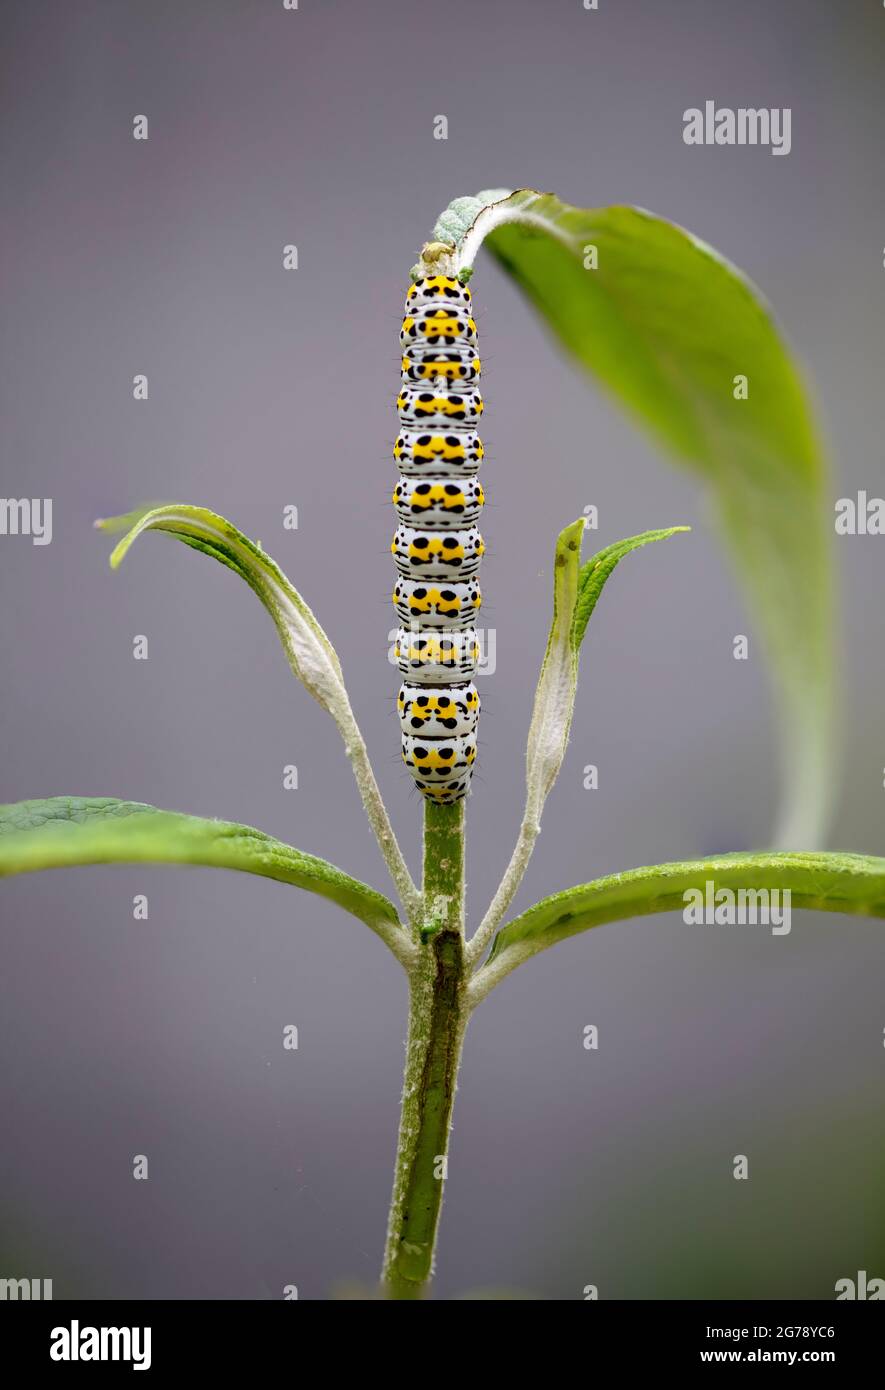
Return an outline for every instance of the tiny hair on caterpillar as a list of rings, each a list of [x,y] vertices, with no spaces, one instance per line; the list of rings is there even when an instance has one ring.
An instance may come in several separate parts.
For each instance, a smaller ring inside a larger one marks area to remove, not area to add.
[[[486,498],[477,476],[484,449],[476,431],[484,406],[477,384],[481,371],[471,292],[460,280],[443,274],[417,277],[407,291],[401,332],[402,378],[396,402],[400,429],[392,452],[400,474],[392,495],[398,523],[391,546],[397,574],[391,598],[400,624],[394,644],[394,657],[403,680],[397,699],[403,761],[423,796],[441,805],[456,802],[468,795],[475,761],[480,698],[473,680],[479,661],[479,641],[474,625],[482,600],[477,576],[485,546],[477,524]]]

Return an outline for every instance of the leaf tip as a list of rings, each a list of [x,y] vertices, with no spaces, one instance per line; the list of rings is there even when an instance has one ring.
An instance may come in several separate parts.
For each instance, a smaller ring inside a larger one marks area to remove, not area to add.
[[[125,528],[131,528],[133,518],[131,513],[124,516],[120,516],[96,518],[93,522],[93,528],[104,533],[113,533]],[[109,565],[112,570],[117,570],[125,554],[131,537],[127,535],[116,545],[109,558]]]
[[[116,571],[120,566],[130,546],[132,539],[131,532],[121,539],[109,556],[109,565],[112,571]]]
[[[583,535],[586,528],[587,517],[582,515],[563,529],[558,536],[557,549],[580,550]]]

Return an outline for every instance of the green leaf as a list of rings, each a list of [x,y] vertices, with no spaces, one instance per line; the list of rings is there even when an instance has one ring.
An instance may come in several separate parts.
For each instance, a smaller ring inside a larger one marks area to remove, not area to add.
[[[778,844],[808,847],[820,840],[831,789],[832,623],[827,477],[811,407],[798,370],[763,297],[747,277],[706,244],[678,226],[636,207],[580,209],[531,190],[497,191],[454,202],[439,221],[434,236],[455,246],[454,270],[470,267],[482,240],[538,310],[562,346],[710,487],[720,523],[767,648],[780,698],[786,793]],[[733,387],[737,375],[749,377],[748,400],[734,400]],[[597,269],[584,269],[588,247],[596,247]]]
[[[553,618],[536,691],[527,743],[526,762],[526,803],[516,846],[491,903],[466,951],[471,966],[481,959],[521,883],[540,830],[544,804],[561,768],[569,737],[575,701],[580,650],[590,618],[607,579],[623,556],[645,544],[691,529],[683,526],[645,533],[610,545],[580,567],[580,553],[585,524],[583,517],[563,529],[557,540],[554,562],[554,587]]]
[[[572,640],[576,649],[580,648],[589,622],[603,588],[614,569],[623,557],[632,551],[650,543],[668,538],[678,533],[691,531],[688,526],[677,526],[663,529],[653,530],[618,541],[599,551],[581,568],[579,576],[579,588],[573,621]]]
[[[885,858],[843,853],[781,853],[777,854],[731,854],[704,860],[668,863],[604,877],[545,898],[505,926],[496,937],[487,963],[477,980],[489,969],[495,982],[522,961],[560,940],[606,923],[684,907],[684,893],[691,888],[703,891],[709,881],[718,889],[790,889],[792,907],[885,918]]]
[[[248,583],[272,616],[294,673],[312,694],[336,719],[351,714],[337,653],[313,613],[275,561],[224,518],[205,508],[182,504],[175,504],[137,510],[126,515],[97,521],[96,527],[108,532],[126,531],[110,556],[111,567],[117,569],[136,539],[148,530],[164,531],[230,568]]]
[[[579,653],[589,621],[605,583],[621,559],[633,550],[690,529],[683,526],[651,531],[616,542],[600,551],[580,567],[581,542],[586,527],[582,518],[564,528],[557,540],[554,564],[554,613],[536,693],[527,749],[528,818],[539,820],[543,804],[560,770],[570,731],[576,691]]]
[[[308,605],[274,561],[226,519],[205,508],[182,504],[144,508],[123,516],[96,521],[96,527],[109,532],[127,532],[110,556],[111,567],[117,569],[136,538],[150,529],[165,532],[232,569],[254,590],[274,621],[292,671],[333,718],[344,741],[362,799],[364,808],[411,922],[420,914],[420,897],[398,845],[371,767],[366,747],[352,711],[337,654]]]
[[[55,797],[0,806],[0,877],[53,868],[112,863],[158,863],[216,867],[251,873],[309,890],[337,904],[368,925],[399,953],[397,939],[408,945],[394,905],[376,891],[323,860],[304,853],[253,828],[233,823],[162,811],[148,805],[105,798]]]
[[[580,590],[580,553],[585,521],[579,519],[563,529],[557,540],[554,563],[554,612],[536,691],[528,737],[526,763],[527,793],[526,821],[539,825],[543,804],[560,770],[569,735],[574,705],[578,664],[578,649],[573,636],[576,607]]]

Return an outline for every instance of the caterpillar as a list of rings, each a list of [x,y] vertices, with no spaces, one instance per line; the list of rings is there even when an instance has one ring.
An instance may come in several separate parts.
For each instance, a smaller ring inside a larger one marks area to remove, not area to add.
[[[442,804],[460,801],[469,791],[475,760],[480,698],[473,679],[480,659],[475,623],[482,601],[477,575],[485,546],[477,525],[485,499],[477,474],[483,459],[483,446],[475,430],[484,408],[477,384],[481,371],[469,288],[444,274],[419,277],[408,289],[401,332],[402,380],[396,403],[400,429],[392,452],[400,474],[392,498],[398,521],[391,548],[397,572],[392,598],[399,624],[393,650],[402,681],[397,698],[403,760],[423,797]]]

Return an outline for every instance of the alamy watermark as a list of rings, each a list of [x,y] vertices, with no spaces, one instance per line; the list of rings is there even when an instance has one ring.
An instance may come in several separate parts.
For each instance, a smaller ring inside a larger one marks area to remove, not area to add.
[[[52,1301],[52,1279],[28,1278],[0,1278],[0,1301]]]
[[[0,498],[0,536],[30,536],[34,545],[48,545],[52,539],[52,498],[26,498],[20,499]]]
[[[837,535],[885,535],[885,499],[877,496],[870,496],[865,489],[859,489],[855,498],[849,497],[839,498],[835,504],[835,531]]]
[[[683,921],[691,925],[757,925],[770,926],[772,935],[785,935],[791,932],[791,890],[742,888],[734,890],[726,887],[717,888],[714,882],[707,880],[703,888],[689,888],[683,894]]]
[[[885,1301],[885,1279],[869,1276],[865,1270],[858,1270],[855,1278],[845,1277],[838,1279],[835,1285],[836,1301]]]
[[[791,108],[717,108],[715,101],[707,100],[702,108],[687,108],[683,114],[683,142],[688,145],[737,145],[768,146],[772,155],[785,156],[791,151]]]
[[[135,1371],[148,1370],[151,1366],[151,1327],[109,1327],[81,1326],[78,1320],[72,1320],[68,1326],[57,1326],[51,1330],[50,1357],[53,1361],[77,1362],[82,1361],[129,1361]]]
[[[415,625],[388,630],[388,662],[398,668],[403,675],[408,675],[410,667],[418,670],[421,666],[434,665],[439,667],[441,678],[449,677],[453,684],[470,679],[473,674],[489,676],[496,672],[496,659],[497,633],[495,628],[469,628],[460,630],[425,628]]]

